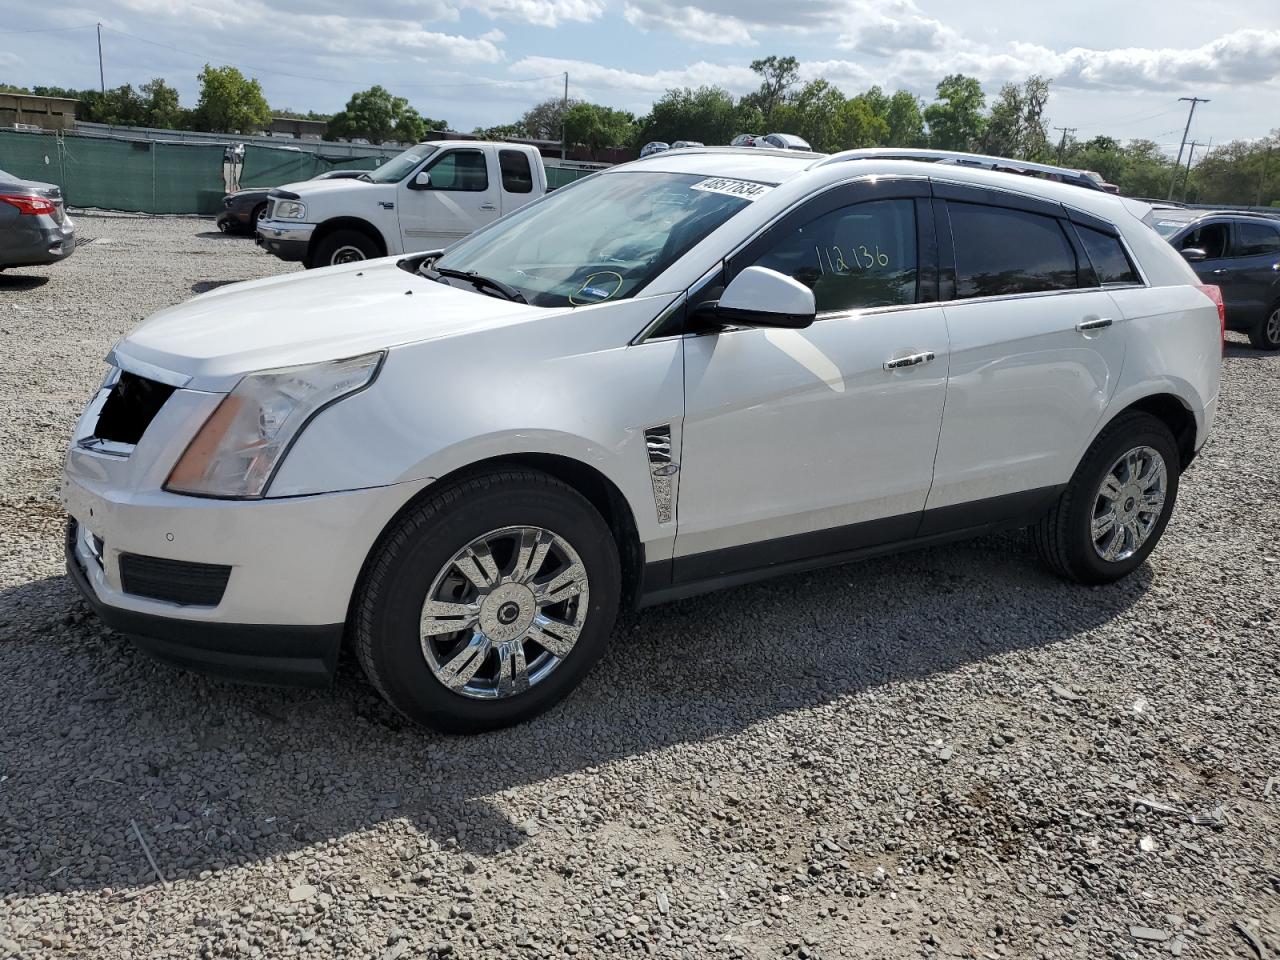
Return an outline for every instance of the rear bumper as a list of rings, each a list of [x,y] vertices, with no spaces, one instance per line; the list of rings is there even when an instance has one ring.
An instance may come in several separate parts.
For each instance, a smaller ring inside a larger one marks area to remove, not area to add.
[[[300,262],[305,260],[312,235],[315,229],[315,224],[296,224],[270,220],[259,222],[256,232],[256,242],[266,250],[281,259],[290,262]]]
[[[14,218],[18,221],[0,234],[0,267],[45,265],[55,263],[67,258],[74,252],[75,246],[74,226],[69,218],[59,225],[46,216],[28,217]]]
[[[156,658],[192,670],[239,681],[274,685],[327,686],[334,675],[344,627],[342,623],[306,626],[205,622],[167,617],[109,606],[99,598],[88,576],[87,564],[93,562],[78,549],[78,523],[69,521],[66,542],[67,571],[74,585],[107,626],[131,638],[140,648]]]

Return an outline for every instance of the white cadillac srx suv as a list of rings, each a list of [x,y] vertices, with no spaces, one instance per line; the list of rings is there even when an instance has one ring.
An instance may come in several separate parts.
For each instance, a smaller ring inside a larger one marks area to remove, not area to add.
[[[437,729],[474,732],[528,719],[568,695],[605,650],[619,610],[801,569],[1008,528],[1030,527],[1040,554],[1059,575],[1084,583],[1113,582],[1145,561],[1172,515],[1180,475],[1206,440],[1215,414],[1222,346],[1222,300],[1142,218],[1148,206],[1108,195],[1075,171],[929,151],[855,151],[834,155],[715,147],[667,152],[608,170],[539,199],[446,249],[225,286],[154,315],[113,348],[108,376],[76,427],[65,465],[68,571],[102,619],[155,655],[190,667],[265,682],[326,682],[349,641],[373,684],[406,716]]]

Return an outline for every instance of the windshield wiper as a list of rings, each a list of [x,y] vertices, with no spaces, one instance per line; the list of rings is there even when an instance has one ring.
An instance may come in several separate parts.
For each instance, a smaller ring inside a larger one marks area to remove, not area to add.
[[[374,182],[370,176],[366,173],[362,173],[359,175],[353,179],[372,183]]]
[[[488,289],[494,291],[507,300],[527,305],[527,299],[517,289],[498,280],[480,275],[472,271],[465,271],[446,268],[431,267],[422,271],[424,275],[433,280],[438,280],[445,277],[464,280],[481,289]]]

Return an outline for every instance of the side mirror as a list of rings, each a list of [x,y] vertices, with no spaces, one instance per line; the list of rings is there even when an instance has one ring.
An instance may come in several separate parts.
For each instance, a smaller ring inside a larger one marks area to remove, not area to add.
[[[1202,248],[1192,247],[1184,248],[1180,251],[1185,260],[1191,263],[1201,262],[1208,259],[1208,254],[1206,250]]]
[[[817,316],[813,291],[803,284],[774,270],[758,266],[751,266],[739,273],[726,287],[715,308],[715,316],[718,322],[739,326],[800,329],[810,326]]]
[[[429,172],[425,171],[420,171],[414,178],[411,185],[416,189],[429,189],[431,185],[431,178]]]

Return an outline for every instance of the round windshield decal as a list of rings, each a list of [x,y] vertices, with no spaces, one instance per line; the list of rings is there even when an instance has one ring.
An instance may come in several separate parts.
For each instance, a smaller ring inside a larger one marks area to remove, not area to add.
[[[603,271],[588,276],[579,289],[568,297],[571,305],[586,305],[606,301],[618,293],[623,283],[623,277],[618,273],[611,271]]]

